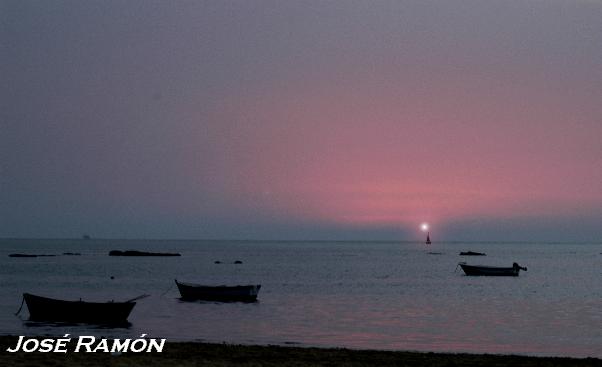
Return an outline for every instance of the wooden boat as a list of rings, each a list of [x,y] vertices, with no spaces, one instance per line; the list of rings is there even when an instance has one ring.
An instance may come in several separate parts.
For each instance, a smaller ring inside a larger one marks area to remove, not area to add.
[[[427,236],[425,244],[430,245],[431,243],[430,237],[430,233],[428,232],[427,231]]]
[[[513,263],[513,267],[499,267],[489,266],[473,265],[469,265],[465,263],[459,263],[458,265],[462,268],[466,275],[471,276],[518,276],[520,270],[527,271],[527,268],[519,266],[517,263]]]
[[[127,323],[127,318],[136,304],[135,300],[145,297],[141,296],[125,302],[86,302],[81,300],[77,301],[68,301],[55,299],[24,293],[23,297],[29,311],[30,316],[29,320],[36,321],[66,322],[87,323],[108,324],[116,324]]]
[[[219,286],[212,286],[181,282],[174,280],[179,290],[183,300],[203,300],[227,302],[254,302],[262,285],[247,285],[227,286],[223,285]]]

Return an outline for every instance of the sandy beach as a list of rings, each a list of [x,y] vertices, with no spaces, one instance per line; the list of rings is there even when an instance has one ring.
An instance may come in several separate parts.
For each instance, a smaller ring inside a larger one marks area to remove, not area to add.
[[[5,366],[138,366],[265,366],[539,366],[584,366],[598,367],[602,366],[602,360],[595,358],[576,359],[572,358],[532,357],[509,355],[488,355],[408,352],[314,348],[279,346],[256,346],[186,342],[168,342],[162,353],[125,353],[116,356],[109,353],[26,353],[22,352],[8,353],[7,348],[16,346],[17,336],[1,336],[0,341],[2,352],[0,356],[0,365]]]

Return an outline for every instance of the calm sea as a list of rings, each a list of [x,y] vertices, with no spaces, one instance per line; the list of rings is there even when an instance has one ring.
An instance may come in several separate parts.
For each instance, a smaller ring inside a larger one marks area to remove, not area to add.
[[[173,340],[383,349],[465,352],[586,357],[602,358],[602,244],[496,243],[436,243],[428,247],[420,243],[209,241],[92,240],[0,240],[0,333],[22,335],[46,334],[99,335],[114,338],[137,337],[141,334]],[[26,306],[18,318],[15,314],[21,303],[23,292],[65,299],[82,299],[91,301],[126,300],[147,292],[152,296],[138,302],[129,319],[131,327],[111,329],[82,325],[52,325],[28,322]],[[262,284],[258,303],[238,303],[182,302],[174,283],[173,279],[208,284]],[[456,266],[459,261],[477,264],[510,266],[514,261],[529,268],[518,277],[467,277]],[[127,249],[182,253],[182,257],[108,257],[111,249]],[[81,256],[10,258],[11,253],[59,254],[77,251]],[[458,252],[468,250],[486,252],[486,257],[460,257]]]

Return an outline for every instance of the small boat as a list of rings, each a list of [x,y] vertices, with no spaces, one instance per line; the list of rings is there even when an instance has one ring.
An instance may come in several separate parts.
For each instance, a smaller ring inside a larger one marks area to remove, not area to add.
[[[470,251],[466,251],[464,252],[460,252],[459,256],[486,256],[486,254],[484,253]]]
[[[261,285],[248,285],[226,286],[225,285],[215,286],[202,285],[190,283],[186,283],[175,280],[175,282],[179,290],[183,300],[202,300],[228,302],[251,302],[256,301]]]
[[[519,266],[516,262],[510,267],[496,267],[492,266],[470,265],[462,262],[458,264],[463,270],[467,276],[518,276],[520,270],[527,271],[527,268]]]
[[[29,311],[31,321],[69,322],[82,323],[109,324],[119,324],[126,323],[130,313],[136,304],[135,300],[146,297],[146,295],[142,296],[123,302],[86,302],[81,300],[77,301],[68,301],[55,299],[24,293],[23,297]]]
[[[430,233],[428,232],[427,231],[427,236],[425,244],[430,245],[431,243],[430,237]]]

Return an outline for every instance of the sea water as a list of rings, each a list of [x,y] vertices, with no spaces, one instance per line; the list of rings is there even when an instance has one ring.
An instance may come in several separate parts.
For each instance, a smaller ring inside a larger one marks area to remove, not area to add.
[[[166,338],[172,341],[193,341],[335,347],[369,349],[488,353],[584,357],[602,357],[602,245],[593,243],[569,244],[539,243],[435,243],[430,245],[408,242],[186,241],[146,240],[13,240],[0,240],[0,333],[18,335],[95,335],[116,338],[134,338],[146,333],[151,338]],[[67,300],[106,301],[124,301],[142,294],[152,295],[138,302],[129,318],[130,326],[117,328],[30,322],[26,306],[15,316],[24,292]],[[180,300],[174,279],[211,285],[262,284],[257,303],[184,302]],[[468,277],[456,265],[461,261],[474,264],[511,266],[514,261],[529,269],[518,277]],[[110,257],[107,252],[114,249],[181,253],[182,257]],[[19,258],[7,257],[9,253],[60,254],[53,257]],[[458,252],[470,250],[487,253],[481,257],[461,257]],[[82,253],[78,256],[59,255],[65,252]]]

